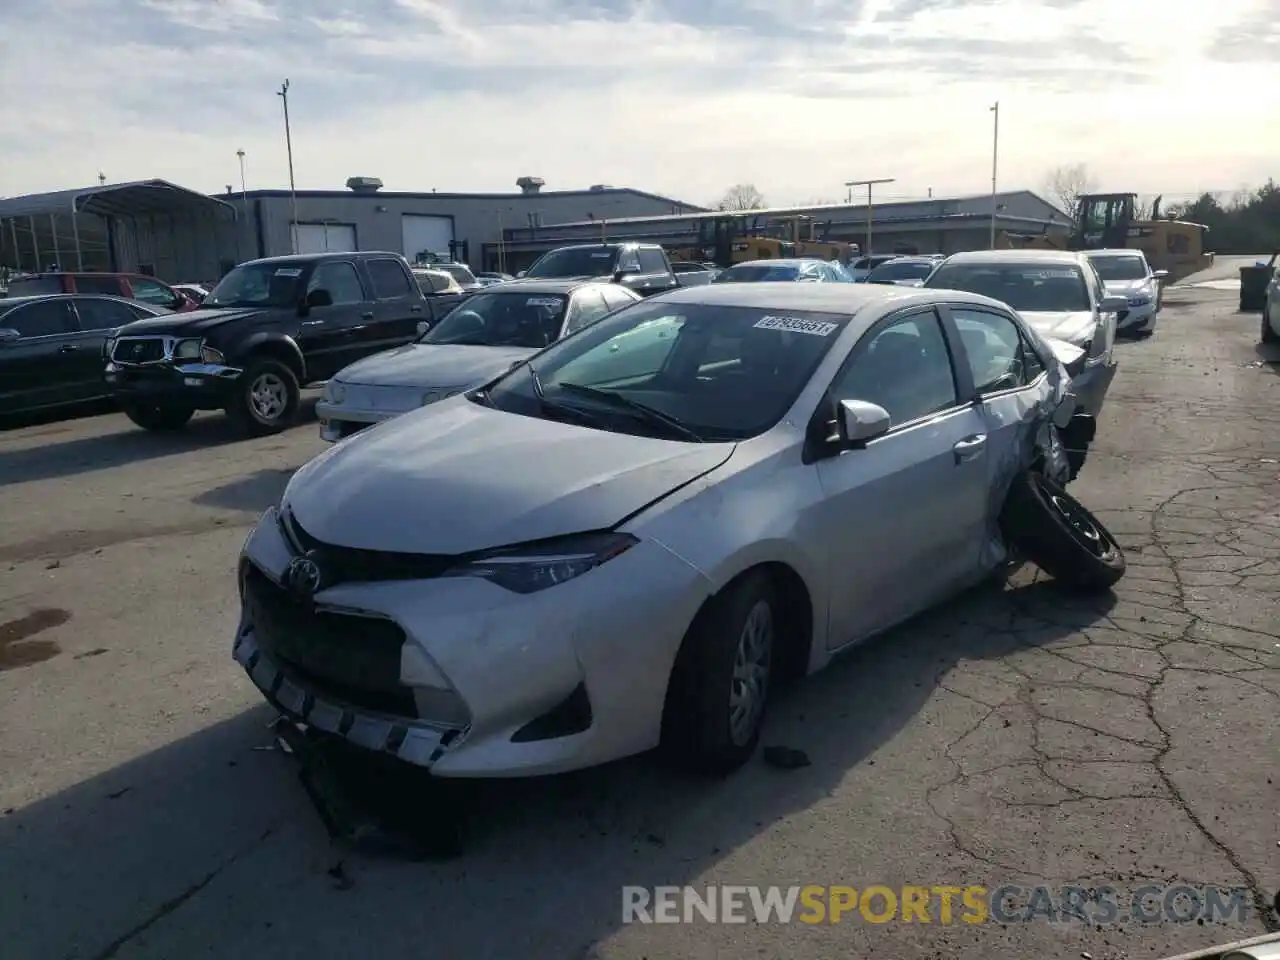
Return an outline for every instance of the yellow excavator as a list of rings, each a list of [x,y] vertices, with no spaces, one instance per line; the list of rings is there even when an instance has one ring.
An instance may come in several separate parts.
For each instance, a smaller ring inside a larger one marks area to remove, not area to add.
[[[760,214],[747,211],[740,213],[722,213],[699,220],[699,242],[693,246],[668,249],[668,256],[674,260],[693,262],[711,261],[723,267],[754,260],[799,257],[816,257],[825,260],[837,260],[846,265],[858,255],[859,246],[839,241],[818,239],[812,218],[798,215],[771,218],[762,224]],[[808,222],[808,239],[801,239],[801,222]]]
[[[1205,250],[1208,226],[1160,216],[1160,196],[1155,200],[1151,217],[1140,219],[1136,213],[1137,193],[1084,194],[1078,200],[1073,231],[1065,238],[1043,235],[1005,234],[1001,245],[1011,248],[1084,250],[1123,248],[1141,250],[1154,270],[1167,270],[1169,284],[1213,265],[1214,254]]]

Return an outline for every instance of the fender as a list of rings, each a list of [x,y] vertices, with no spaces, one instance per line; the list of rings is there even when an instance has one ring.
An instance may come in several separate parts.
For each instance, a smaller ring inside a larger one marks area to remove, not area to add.
[[[287,353],[293,358],[302,374],[300,381],[306,383],[306,362],[302,351],[295,339],[289,335],[278,331],[260,331],[254,333],[238,344],[235,350],[236,360],[243,361],[250,355],[261,350],[264,346],[269,345],[273,348]]]

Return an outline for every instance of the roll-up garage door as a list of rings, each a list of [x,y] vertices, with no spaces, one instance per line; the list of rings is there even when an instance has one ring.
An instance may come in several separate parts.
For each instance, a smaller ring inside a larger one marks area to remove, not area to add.
[[[402,216],[403,253],[410,262],[417,260],[421,255],[429,253],[446,258],[450,257],[450,245],[454,238],[453,229],[453,220],[449,217],[407,214]]]
[[[331,252],[344,252],[357,250],[355,225],[342,223],[310,224],[297,224],[297,236],[298,252],[304,254]]]

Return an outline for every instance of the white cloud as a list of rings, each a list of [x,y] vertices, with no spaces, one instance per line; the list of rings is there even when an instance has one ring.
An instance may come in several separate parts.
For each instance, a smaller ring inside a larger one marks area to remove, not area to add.
[[[212,192],[238,180],[237,147],[247,151],[250,188],[287,185],[278,87],[288,76],[299,187],[339,187],[350,174],[380,175],[389,189],[512,190],[519,174],[543,175],[550,188],[621,183],[704,203],[735,181],[753,181],[775,203],[842,194],[845,179],[896,176],[889,193],[982,192],[990,187],[991,101],[1001,101],[1001,184],[1036,188],[1053,165],[1086,161],[1106,188],[1169,193],[1231,188],[1279,174],[1280,132],[1256,125],[1252,92],[1274,89],[1272,46],[1255,53],[1231,40],[1269,0],[998,0],[698,0],[485,0],[120,0],[106,19],[95,0],[9,0],[0,11],[0,125],[0,193],[13,194],[92,182],[99,168],[113,181],[159,176]]]

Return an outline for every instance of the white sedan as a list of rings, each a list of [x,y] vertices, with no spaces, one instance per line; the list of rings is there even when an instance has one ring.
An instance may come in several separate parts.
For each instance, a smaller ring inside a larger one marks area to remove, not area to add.
[[[817,671],[843,650],[984,579],[1007,558],[997,515],[1014,482],[1045,490],[1043,509],[1060,512],[1059,568],[1085,570],[1094,589],[1112,583],[1124,558],[1106,531],[1049,478],[1065,481],[1070,473],[1059,433],[1075,406],[1056,349],[1002,303],[971,294],[874,284],[706,284],[636,303],[547,348],[500,378],[335,445],[302,468],[250,535],[238,564],[242,611],[232,653],[270,703],[298,722],[451,777],[526,776],[600,764],[663,744],[701,772],[727,773],[753,754],[770,694],[779,681]]]
[[[1168,270],[1152,270],[1142,250],[1120,249],[1090,250],[1086,255],[1102,282],[1108,295],[1124,297],[1128,306],[1117,313],[1117,333],[1122,335],[1145,336],[1154,332],[1161,301],[1161,284],[1168,276]]]

